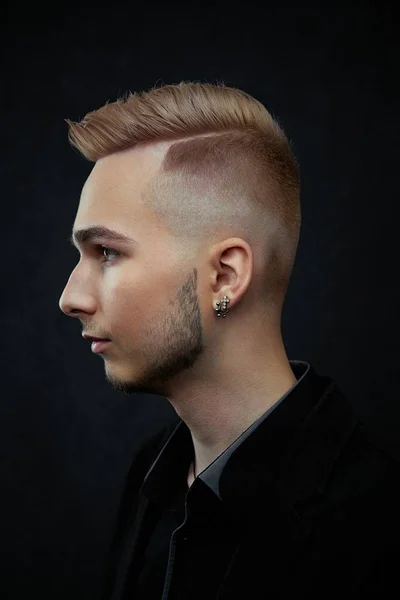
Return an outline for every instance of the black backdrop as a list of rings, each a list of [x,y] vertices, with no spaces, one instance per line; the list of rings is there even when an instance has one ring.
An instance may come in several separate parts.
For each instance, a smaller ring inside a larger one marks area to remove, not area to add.
[[[398,189],[399,23],[394,2],[310,3],[271,2],[237,5],[113,3],[106,7],[100,4],[67,4],[60,8],[14,2],[3,17],[2,122],[2,293],[2,374],[0,450],[1,477],[1,597],[13,600],[37,595],[43,600],[98,599],[103,560],[110,537],[125,474],[142,439],[176,416],[164,397],[122,395],[111,390],[104,377],[103,362],[80,337],[80,323],[64,316],[58,308],[59,297],[78,256],[67,243],[78,204],[80,191],[91,166],[68,146],[65,118],[80,119],[85,113],[124,93],[182,80],[221,81],[244,89],[262,101],[279,119],[293,141],[302,169],[303,226],[298,256],[284,311],[283,331],[289,358],[308,359],[319,373],[334,376],[361,416],[390,450],[399,453],[399,380]]]

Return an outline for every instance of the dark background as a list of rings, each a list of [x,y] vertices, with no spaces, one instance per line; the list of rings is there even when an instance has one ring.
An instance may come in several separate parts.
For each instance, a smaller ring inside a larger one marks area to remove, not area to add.
[[[0,450],[1,599],[15,599],[37,596],[44,600],[90,600],[99,598],[104,556],[109,543],[124,479],[134,453],[146,436],[177,417],[165,398],[157,396],[126,396],[112,391],[104,378],[103,359],[91,354],[89,344],[81,339],[81,325],[62,314],[57,303],[78,255],[67,242],[78,205],[81,188],[92,166],[68,146],[66,118],[77,119],[128,91],[144,90],[161,83],[176,83],[183,79],[226,83],[243,89],[260,99],[278,118],[293,142],[302,170],[303,227],[298,256],[284,311],[283,331],[289,358],[309,360],[317,371],[335,378],[363,420],[390,451],[400,454],[398,281],[399,123],[399,22],[395,3],[365,2],[343,3],[260,2],[256,4],[110,4],[65,4],[61,7],[14,3],[3,12],[1,117],[3,138],[1,146],[2,286],[2,372]]]

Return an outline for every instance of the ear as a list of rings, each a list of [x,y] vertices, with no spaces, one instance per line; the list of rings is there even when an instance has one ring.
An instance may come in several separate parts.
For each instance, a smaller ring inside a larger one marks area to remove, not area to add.
[[[230,238],[213,246],[211,253],[211,263],[212,267],[211,271],[213,296],[213,307],[215,308],[216,302],[221,300],[226,295],[229,299],[229,309],[239,302],[248,289],[253,276],[254,262],[254,257],[252,248],[246,241],[240,238]]]

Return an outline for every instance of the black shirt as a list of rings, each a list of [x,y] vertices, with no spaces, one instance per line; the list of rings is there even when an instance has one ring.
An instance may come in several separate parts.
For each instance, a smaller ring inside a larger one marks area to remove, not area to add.
[[[170,486],[155,498],[160,512],[160,516],[141,559],[137,584],[132,597],[136,600],[161,600],[166,580],[168,559],[174,548],[171,539],[175,530],[184,535],[185,511],[185,503],[188,491],[187,478],[188,470],[194,454],[193,446],[186,432],[185,444],[177,444],[176,429],[170,438],[174,438],[176,448],[183,453],[169,456],[168,477]],[[190,592],[191,587],[195,585],[197,595],[203,580],[200,573],[207,572],[207,589],[210,593],[209,580],[219,582],[221,574],[225,572],[235,550],[237,539],[229,534],[237,528],[229,523],[229,516],[223,512],[219,491],[219,479],[230,456],[258,427],[278,406],[290,393],[292,396],[301,381],[303,387],[310,371],[310,364],[300,361],[289,361],[297,380],[293,387],[276,402],[244,432],[196,478],[191,489],[199,491],[199,478],[204,485],[202,491],[213,497],[216,510],[208,513],[203,524],[198,525],[204,536],[212,535],[216,542],[214,546],[215,557],[211,557],[209,551],[205,557],[201,550],[201,543],[197,534],[196,571],[199,575],[196,581],[181,581],[183,597]],[[172,440],[167,443],[171,449]],[[193,548],[190,554],[193,558]],[[191,541],[186,539],[187,544]]]

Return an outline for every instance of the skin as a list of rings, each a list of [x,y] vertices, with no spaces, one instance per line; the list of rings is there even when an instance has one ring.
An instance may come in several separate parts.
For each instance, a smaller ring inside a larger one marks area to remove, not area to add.
[[[161,394],[166,397],[191,431],[195,456],[195,474],[199,474],[247,428],[297,382],[284,349],[277,310],[260,305],[261,265],[255,250],[243,239],[222,234],[218,241],[205,240],[195,254],[185,252],[154,212],[141,199],[148,183],[157,173],[168,145],[164,142],[127,150],[97,160],[83,188],[72,232],[99,224],[134,238],[134,243],[113,242],[101,237],[79,245],[80,259],[71,274],[60,298],[59,306],[66,315],[80,319],[84,333],[112,340],[100,355],[104,362],[106,378],[115,390],[130,394],[140,392]],[[227,318],[217,317],[214,306],[225,295],[231,298]],[[190,470],[187,481],[190,487],[194,478]],[[99,244],[112,248],[104,253]]]

